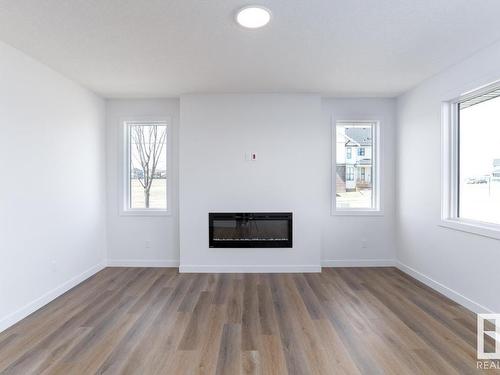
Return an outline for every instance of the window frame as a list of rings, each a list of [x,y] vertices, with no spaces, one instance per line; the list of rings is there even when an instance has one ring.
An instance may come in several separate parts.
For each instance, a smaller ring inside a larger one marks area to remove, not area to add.
[[[381,123],[379,120],[364,119],[360,120],[340,118],[337,119],[332,115],[331,135],[332,143],[332,148],[331,163],[332,167],[331,174],[331,216],[384,216],[382,203],[381,190],[382,171],[381,166],[382,162],[381,151],[381,142],[382,140],[380,135]],[[336,171],[337,167],[336,154],[336,147],[337,141],[336,132],[337,124],[346,122],[350,123],[369,124],[373,126],[372,164],[373,164],[371,177],[372,189],[373,208],[337,208],[336,185]]]
[[[439,226],[447,228],[479,235],[500,240],[500,225],[476,220],[460,218],[459,213],[459,151],[460,134],[459,129],[459,105],[463,102],[483,95],[495,90],[500,89],[500,81],[499,81],[470,91],[451,99],[442,102],[441,115],[442,126],[441,129],[441,217]]]
[[[172,199],[171,201],[172,183],[171,179],[172,173],[172,134],[171,130],[172,124],[170,116],[159,116],[157,117],[150,117],[128,118],[120,120],[120,137],[121,143],[120,148],[120,172],[119,183],[120,187],[119,202],[119,212],[120,216],[171,216],[171,209]],[[166,209],[160,208],[130,208],[130,185],[129,181],[130,173],[130,125],[147,124],[149,123],[160,123],[165,124],[166,128],[166,205]]]

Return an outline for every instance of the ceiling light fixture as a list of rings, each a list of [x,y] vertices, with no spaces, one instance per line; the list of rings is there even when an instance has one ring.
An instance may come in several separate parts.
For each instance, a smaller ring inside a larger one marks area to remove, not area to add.
[[[260,28],[268,24],[271,18],[271,11],[261,6],[253,5],[244,7],[239,10],[236,15],[236,20],[238,24],[244,27],[253,29]]]

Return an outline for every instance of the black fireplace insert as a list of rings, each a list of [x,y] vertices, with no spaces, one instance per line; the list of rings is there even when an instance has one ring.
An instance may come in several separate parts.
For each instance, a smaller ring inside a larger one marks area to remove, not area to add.
[[[293,243],[292,240],[292,213],[209,213],[209,248],[291,248]]]

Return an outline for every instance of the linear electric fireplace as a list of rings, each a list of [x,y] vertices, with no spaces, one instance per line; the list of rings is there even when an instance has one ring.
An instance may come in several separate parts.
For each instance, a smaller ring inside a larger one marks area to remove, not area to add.
[[[292,248],[292,213],[209,213],[209,244],[210,248]]]

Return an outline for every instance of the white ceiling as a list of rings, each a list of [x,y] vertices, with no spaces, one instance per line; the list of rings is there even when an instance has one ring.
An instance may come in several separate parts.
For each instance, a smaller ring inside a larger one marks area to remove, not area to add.
[[[250,3],[244,0],[0,0],[0,39],[21,50],[105,97],[145,97],[172,96],[195,92],[313,92],[325,95],[354,96],[395,96],[500,38],[500,0],[257,0],[273,12],[272,22],[261,30],[246,30],[236,25],[232,16],[238,8]]]

